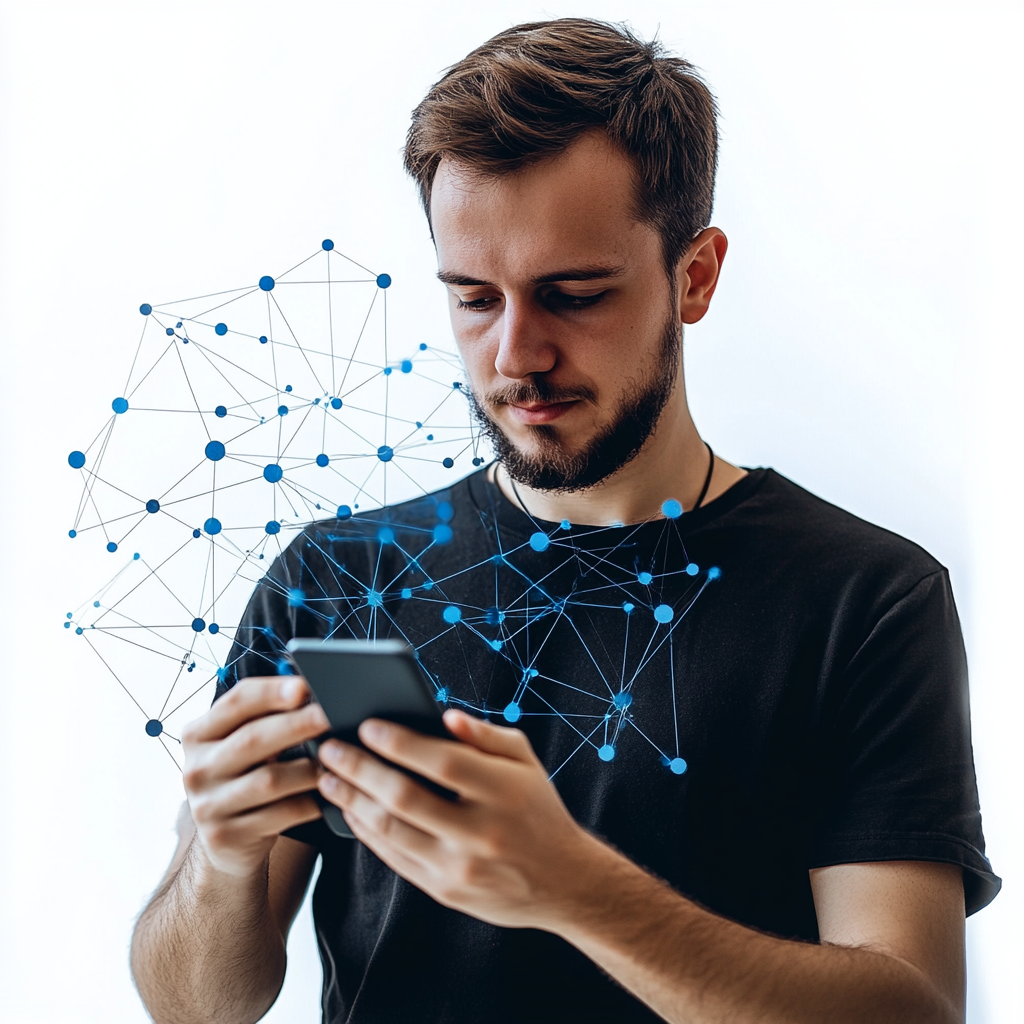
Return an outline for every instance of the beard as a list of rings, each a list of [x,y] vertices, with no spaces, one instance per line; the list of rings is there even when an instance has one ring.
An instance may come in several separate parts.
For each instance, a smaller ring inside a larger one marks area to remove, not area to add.
[[[483,432],[493,445],[498,459],[513,480],[530,488],[555,493],[571,493],[590,488],[613,474],[637,456],[653,432],[674,389],[680,366],[682,328],[673,316],[664,325],[659,353],[653,368],[640,381],[632,381],[622,397],[613,420],[579,451],[569,451],[559,442],[556,428],[546,424],[529,427],[538,449],[534,455],[520,449],[491,417],[471,390],[467,392],[471,410]],[[486,399],[488,406],[581,400],[595,402],[597,396],[590,387],[560,388],[550,386],[539,376],[505,388]]]

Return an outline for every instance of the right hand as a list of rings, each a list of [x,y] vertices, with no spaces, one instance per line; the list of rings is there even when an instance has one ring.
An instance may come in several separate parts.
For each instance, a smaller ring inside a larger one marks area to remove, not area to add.
[[[250,876],[263,868],[280,833],[293,826],[319,818],[322,813],[313,795],[321,769],[316,761],[306,758],[288,761],[275,760],[282,751],[328,732],[329,724],[319,704],[307,703],[310,693],[304,680],[297,676],[243,678],[200,718],[186,726],[181,736],[185,755],[183,778],[198,841],[210,864],[217,870],[236,877]]]

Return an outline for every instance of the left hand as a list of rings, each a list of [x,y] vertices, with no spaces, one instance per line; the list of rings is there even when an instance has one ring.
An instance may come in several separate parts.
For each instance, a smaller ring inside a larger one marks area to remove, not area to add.
[[[460,794],[458,802],[447,801],[362,749],[333,739],[320,746],[319,757],[326,769],[317,783],[323,796],[341,808],[354,835],[397,873],[446,906],[499,926],[556,929],[559,923],[572,915],[574,902],[583,897],[587,869],[612,852],[573,820],[524,733],[517,729],[495,726],[450,709],[444,716],[445,726],[462,743],[429,737],[392,723],[371,719],[360,726],[359,737],[368,749]]]

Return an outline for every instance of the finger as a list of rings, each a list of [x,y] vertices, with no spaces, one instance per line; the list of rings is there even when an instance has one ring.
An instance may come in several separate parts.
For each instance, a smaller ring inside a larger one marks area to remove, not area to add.
[[[408,854],[400,847],[386,840],[355,815],[346,814],[346,821],[356,839],[365,844],[377,857],[397,874],[425,891],[430,868],[418,859]]]
[[[326,768],[391,814],[405,822],[433,835],[440,831],[461,827],[456,805],[431,792],[404,773],[384,764],[377,758],[351,745],[332,740],[322,745],[319,752],[320,759]],[[327,795],[325,788],[334,784],[322,777],[319,788]]]
[[[298,795],[281,800],[246,814],[237,816],[199,830],[205,841],[217,845],[229,846],[237,844],[241,840],[250,841],[254,838],[267,838],[278,835],[295,826],[321,818],[322,812],[313,795]]]
[[[309,697],[309,691],[304,679],[298,676],[252,677],[241,680],[213,705],[203,716],[187,725],[182,735],[183,742],[207,742],[227,737],[246,722],[273,712],[287,711],[301,706]]]
[[[495,725],[471,716],[459,710],[449,709],[443,714],[444,725],[459,739],[487,753],[529,763],[538,763],[538,759],[525,733],[518,729]]]
[[[230,778],[238,775],[294,746],[324,734],[329,728],[329,723],[321,707],[316,704],[310,704],[292,711],[272,713],[245,723],[216,745],[210,773],[219,778]]]
[[[208,792],[192,798],[193,817],[198,821],[204,821],[234,817],[291,796],[315,790],[321,769],[317,763],[308,758],[292,761],[267,764],[219,786]]]

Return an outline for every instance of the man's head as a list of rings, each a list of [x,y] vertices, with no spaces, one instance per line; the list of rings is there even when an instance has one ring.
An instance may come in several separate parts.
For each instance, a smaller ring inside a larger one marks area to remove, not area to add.
[[[721,233],[704,231],[711,212],[716,154],[715,103],[689,65],[613,26],[578,18],[516,27],[495,37],[448,71],[415,111],[406,149],[406,167],[417,180],[437,247],[441,279],[450,287],[454,330],[468,372],[475,408],[512,477],[535,487],[564,491],[587,487],[607,477],[641,450],[673,396],[680,365],[681,323],[698,320],[708,305],[725,245]]]

